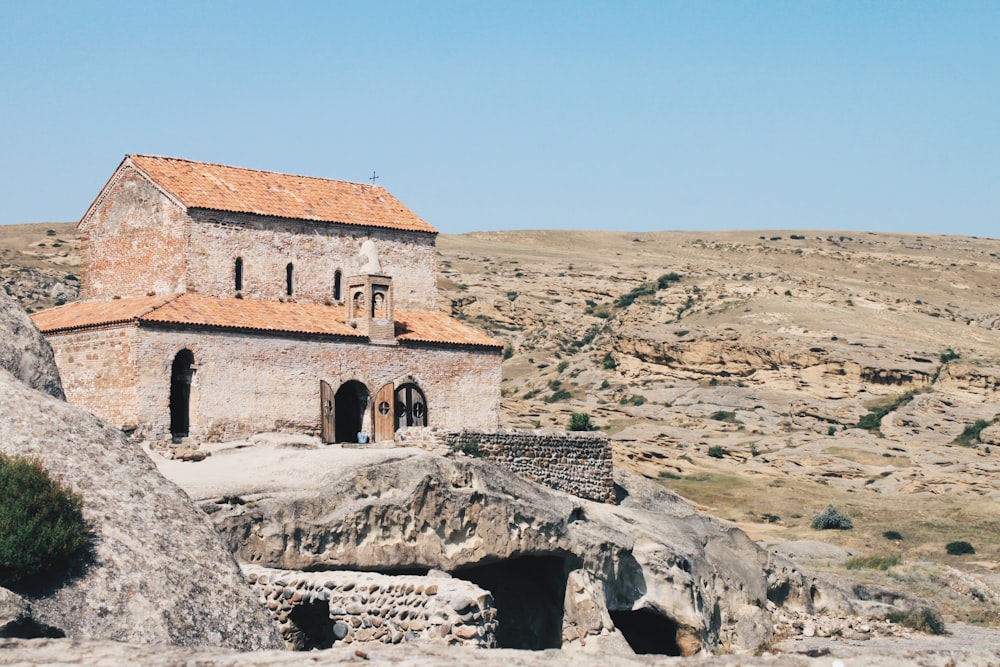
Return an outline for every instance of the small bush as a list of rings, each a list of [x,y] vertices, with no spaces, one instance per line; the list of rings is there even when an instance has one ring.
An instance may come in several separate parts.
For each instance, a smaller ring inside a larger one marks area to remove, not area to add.
[[[516,291],[508,291],[506,295],[508,299],[508,300],[512,302],[516,300],[518,296],[518,292]]]
[[[569,361],[565,360],[562,360],[557,366],[557,371],[560,373],[564,372],[569,366]]]
[[[975,549],[968,541],[954,541],[946,544],[946,552],[950,555],[954,555],[975,554]]]
[[[853,522],[848,516],[840,512],[831,504],[821,513],[815,516],[812,520],[811,525],[813,529],[820,530],[836,529],[837,530],[847,530],[853,528]]]
[[[598,430],[598,427],[592,423],[589,413],[581,413],[573,412],[567,425],[567,431],[593,431]]]
[[[956,352],[950,347],[940,354],[940,362],[944,364],[949,362],[960,358],[960,354]]]
[[[868,414],[864,415],[858,422],[856,427],[880,434],[881,421],[885,416],[910,402],[917,393],[913,391],[909,391],[897,397],[887,404],[882,406],[871,408]]]
[[[551,395],[542,399],[546,403],[552,403],[571,399],[572,395],[568,390],[561,389],[554,391]]]
[[[890,555],[879,555],[859,556],[848,559],[845,563],[845,567],[850,570],[863,569],[874,569],[883,571],[887,571],[892,566],[898,565],[901,559],[897,553]]]
[[[601,364],[604,369],[612,370],[616,368],[617,364],[612,353],[609,350],[602,359]]]
[[[710,415],[710,419],[718,421],[735,422],[736,413],[731,411],[719,410]]]
[[[918,631],[936,635],[946,634],[944,622],[936,611],[928,608],[920,608],[912,610],[890,612],[884,617],[889,621]]]
[[[86,528],[81,512],[82,498],[60,483],[52,479],[39,461],[0,454],[0,583],[19,580],[44,571],[67,560],[87,542]]]
[[[668,288],[671,283],[682,281],[682,275],[672,272],[660,276],[657,281],[657,288],[662,290]]]
[[[512,345],[508,345],[504,347],[503,355],[503,359],[506,360],[511,359],[514,353],[514,349]]]
[[[479,458],[483,455],[483,453],[477,440],[464,440],[457,445],[458,451],[470,457]]]
[[[888,540],[897,541],[903,541],[903,536],[898,531],[891,530],[883,532],[883,537]]]
[[[972,447],[976,447],[981,441],[981,432],[992,424],[991,422],[980,419],[972,424],[965,426],[962,433],[953,440],[951,444],[957,444],[961,446]]]
[[[729,452],[724,446],[718,445],[714,445],[709,447],[708,452],[708,456],[721,459]]]

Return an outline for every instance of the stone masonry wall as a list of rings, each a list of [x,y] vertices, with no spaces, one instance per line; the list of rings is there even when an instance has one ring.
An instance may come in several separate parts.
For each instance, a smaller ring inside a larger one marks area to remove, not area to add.
[[[341,270],[342,300],[346,287],[346,277],[359,274],[361,266],[359,252],[363,241],[370,239],[375,242],[384,274],[392,276],[395,305],[400,309],[437,310],[437,271],[434,234],[428,233],[292,220],[214,211],[195,210],[190,213],[192,219],[189,256],[188,289],[202,294],[231,297],[235,293],[234,270],[236,257],[243,259],[243,295],[247,298],[319,303],[333,300],[334,271]],[[286,265],[293,265],[293,295],[288,297],[286,287]]]
[[[126,168],[92,215],[80,226],[81,250],[81,287],[80,296],[81,300],[108,299],[115,297],[143,296],[148,293],[167,294],[185,291],[185,273],[188,220],[183,208],[168,198],[135,169]]]
[[[48,340],[52,346],[66,396],[68,402],[96,414],[120,427],[134,429],[137,409],[136,397],[135,348],[137,329],[131,325],[76,332],[49,335]]]
[[[438,576],[386,575],[356,571],[299,572],[244,565],[243,570],[260,599],[275,620],[286,645],[293,650],[328,648],[333,645],[415,642],[474,646],[488,648],[495,646],[496,612],[491,594],[472,583],[442,574]]]
[[[365,384],[371,397],[385,383],[415,382],[426,396],[429,424],[453,431],[466,426],[491,430],[499,424],[501,351],[487,348],[450,348],[406,345],[384,346],[341,340],[173,328],[141,328],[138,332],[136,357],[138,420],[150,438],[169,438],[169,404],[171,363],[181,349],[192,351],[196,369],[190,395],[190,432],[193,437],[209,440],[225,440],[265,431],[318,432],[320,417],[319,380],[327,380],[335,391],[346,381],[355,380]],[[365,418],[366,430],[372,434],[372,409],[370,405]]]
[[[555,489],[587,499],[602,502],[613,502],[615,498],[611,446],[607,435],[591,432],[527,431],[506,430],[488,431],[464,429],[456,432],[428,433],[429,429],[408,429],[397,435],[402,443],[413,446],[426,446],[438,440],[450,449],[489,459],[520,476]]]

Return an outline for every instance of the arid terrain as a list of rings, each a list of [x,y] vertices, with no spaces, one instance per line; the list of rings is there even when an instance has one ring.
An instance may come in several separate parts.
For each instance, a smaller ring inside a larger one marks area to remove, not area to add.
[[[1000,624],[1000,361],[1000,239],[837,232],[671,232],[653,233],[540,231],[482,233],[439,237],[441,307],[508,343],[503,385],[503,421],[514,428],[565,427],[572,413],[588,413],[593,424],[613,436],[617,465],[646,475],[768,544],[817,539],[871,559],[813,556],[810,565],[905,588],[936,601],[947,617],[994,626]],[[73,224],[0,225],[0,282],[26,309],[35,310],[77,298],[79,249]],[[831,503],[854,521],[851,530],[813,530],[811,519]],[[947,543],[970,542],[976,553],[949,556]],[[886,570],[869,567],[877,561],[895,563]]]

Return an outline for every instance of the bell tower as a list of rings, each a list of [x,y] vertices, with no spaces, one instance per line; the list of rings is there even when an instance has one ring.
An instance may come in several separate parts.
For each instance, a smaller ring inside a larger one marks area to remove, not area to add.
[[[346,319],[348,324],[369,337],[373,344],[396,345],[394,326],[392,280],[389,276],[367,274],[347,278],[347,308]]]

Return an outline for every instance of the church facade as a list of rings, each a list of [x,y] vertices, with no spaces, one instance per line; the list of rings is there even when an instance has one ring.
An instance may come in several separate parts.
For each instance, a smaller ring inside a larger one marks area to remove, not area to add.
[[[502,344],[437,309],[436,231],[381,187],[150,156],[128,155],[81,218],[81,301],[32,314],[33,320],[53,346],[68,400],[139,436],[154,439],[228,439],[263,431],[315,432],[326,442],[386,441],[405,426],[489,429],[498,427]]]

